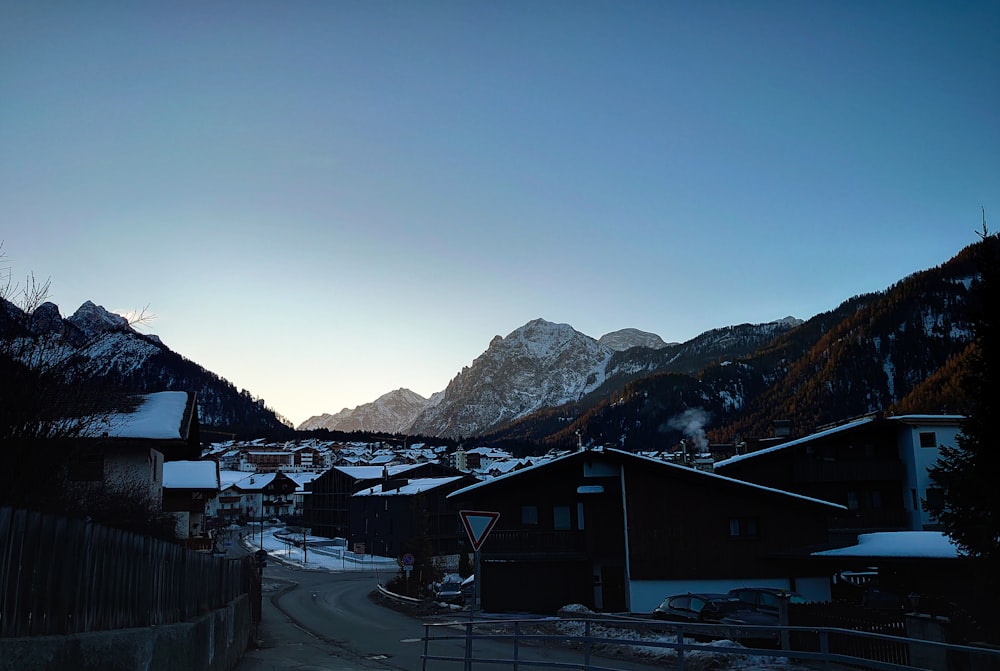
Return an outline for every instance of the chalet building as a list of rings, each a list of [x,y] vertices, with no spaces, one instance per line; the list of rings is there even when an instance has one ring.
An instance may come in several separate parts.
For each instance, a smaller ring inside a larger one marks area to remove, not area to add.
[[[296,469],[304,471],[324,470],[328,459],[324,451],[314,446],[303,445],[295,447],[290,450],[293,456],[293,464]]]
[[[230,471],[220,471],[220,490],[216,496],[209,500],[206,509],[206,514],[218,520],[222,526],[234,523],[241,524],[248,520],[251,516],[251,507],[249,498],[244,496],[244,491],[238,486],[238,481],[249,477],[246,473]],[[226,479],[223,475],[239,473],[240,478],[236,479],[231,478]]]
[[[297,482],[282,472],[252,474],[235,485],[242,494],[247,517],[252,520],[283,518],[292,515],[295,503],[294,495],[299,486]]]
[[[351,547],[364,547],[366,553],[389,557],[399,557],[408,552],[417,551],[420,540],[425,541],[434,556],[457,554],[460,549],[460,543],[465,537],[457,512],[447,501],[447,494],[477,481],[472,475],[454,475],[441,477],[407,478],[390,478],[355,492],[349,502],[347,537]]]
[[[830,599],[830,576],[810,572],[809,551],[828,548],[827,518],[844,510],[843,506],[609,448],[580,451],[456,491],[449,496],[456,509],[499,512],[498,522],[480,549],[480,590],[483,610],[498,612],[515,610],[550,613],[567,604],[582,604],[596,611],[649,613],[668,595],[690,591],[720,592],[745,585],[791,588],[813,599]]]
[[[295,453],[288,451],[270,449],[272,450],[249,450],[244,453],[241,470],[248,470],[261,473],[266,472],[275,472],[281,470],[292,470],[295,466]]]
[[[928,468],[938,460],[940,445],[954,445],[963,417],[951,415],[908,415],[884,418],[870,416],[825,429],[808,436],[717,462],[715,473],[841,504],[847,509],[832,520],[832,530],[849,542],[862,533],[884,531],[914,531],[936,529],[921,501],[941,495],[930,483]]]
[[[48,448],[72,452],[67,474],[69,480],[76,489],[91,491],[99,489],[109,492],[122,492],[143,497],[159,510],[163,505],[163,466],[165,461],[198,459],[201,449],[195,393],[172,391],[135,395],[129,399],[130,409],[102,415],[90,422],[81,436],[56,440]]]
[[[431,463],[410,465],[356,466],[334,466],[312,481],[310,493],[304,497],[304,509],[305,523],[314,535],[330,538],[346,538],[348,533],[349,511],[350,498],[356,491],[379,484],[383,479],[404,477],[409,478],[454,476],[460,473],[446,466]]]
[[[197,461],[178,461],[168,462],[163,465],[163,511],[172,515],[176,519],[175,534],[184,544],[193,549],[210,550],[212,545],[205,518],[206,503],[219,493],[219,472],[217,463],[208,459]]]

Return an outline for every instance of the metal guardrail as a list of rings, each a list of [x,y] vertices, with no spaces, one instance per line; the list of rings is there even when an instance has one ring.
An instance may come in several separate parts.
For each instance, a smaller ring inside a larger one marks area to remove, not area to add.
[[[678,671],[684,671],[686,661],[696,654],[769,657],[803,661],[822,669],[842,665],[882,671],[946,671],[952,668],[986,671],[1000,669],[1000,649],[973,647],[834,628],[691,624],[638,619],[585,618],[486,619],[425,624],[423,670],[427,671],[429,662],[460,664],[468,671],[474,667],[506,665],[517,671],[520,667],[576,669],[580,671],[617,671],[616,667],[601,666],[601,655],[616,656],[631,653],[637,662],[660,664],[665,660],[672,662]],[[906,661],[889,662],[831,652],[831,637],[855,637],[874,645],[897,645],[907,649]],[[534,648],[555,645],[579,654],[568,661],[550,661],[531,654]],[[816,636],[818,650],[791,649],[787,647],[791,634]],[[444,647],[449,641],[451,650],[461,641],[464,653],[457,655],[432,651],[432,647]],[[770,642],[770,647],[745,647],[737,642],[750,640]]]

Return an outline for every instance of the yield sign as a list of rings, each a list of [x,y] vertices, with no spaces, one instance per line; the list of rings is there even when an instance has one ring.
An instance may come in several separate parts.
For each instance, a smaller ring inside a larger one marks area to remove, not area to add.
[[[475,511],[463,510],[459,512],[464,527],[471,542],[474,551],[478,551],[486,537],[492,529],[499,517],[499,512]]]

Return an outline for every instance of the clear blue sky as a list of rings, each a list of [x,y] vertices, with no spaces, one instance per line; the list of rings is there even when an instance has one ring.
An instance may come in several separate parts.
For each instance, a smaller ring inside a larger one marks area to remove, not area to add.
[[[884,289],[908,274],[940,264],[974,240],[981,212],[1000,213],[1000,2],[605,2],[542,0],[503,2],[37,2],[8,0],[0,5],[0,233],[13,275],[51,278],[51,298],[67,316],[88,299],[116,312],[148,307],[157,317],[147,328],[178,352],[251,392],[297,424],[312,415],[355,406],[401,386],[426,395],[441,390],[489,344],[535,317],[568,324],[593,337],[631,326],[680,342],[716,326],[822,313],[855,294]]]

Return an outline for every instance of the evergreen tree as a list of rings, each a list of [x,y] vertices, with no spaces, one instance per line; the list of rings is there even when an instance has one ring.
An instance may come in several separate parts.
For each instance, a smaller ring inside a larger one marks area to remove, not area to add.
[[[975,341],[961,383],[970,408],[954,446],[943,446],[938,460],[930,470],[931,479],[941,488],[942,497],[924,502],[934,518],[939,521],[947,535],[968,555],[986,560],[987,572],[995,577],[1000,573],[1000,490],[995,479],[1000,472],[1000,452],[998,448],[994,420],[1000,416],[1000,308],[1000,238],[987,230],[984,213],[981,241],[978,247],[978,277],[972,289],[971,319],[975,329]]]

